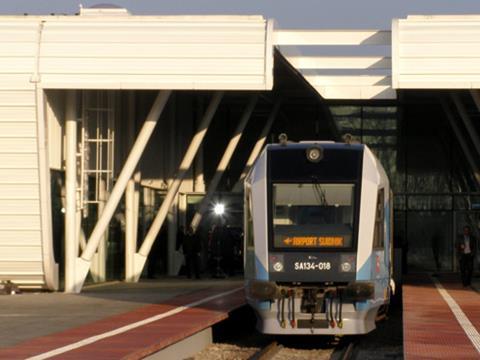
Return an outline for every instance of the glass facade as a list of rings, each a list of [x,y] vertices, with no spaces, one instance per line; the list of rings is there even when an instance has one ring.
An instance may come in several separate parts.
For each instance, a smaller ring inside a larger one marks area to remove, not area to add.
[[[477,236],[480,222],[480,213],[474,210],[480,209],[480,200],[473,174],[441,107],[438,103],[431,102],[423,104],[389,105],[368,106],[360,105],[331,105],[330,108],[333,119],[341,135],[349,133],[357,140],[368,145],[380,160],[389,176],[394,196],[394,233],[395,247],[401,247],[406,255],[409,271],[451,271],[456,270],[454,243],[457,235],[466,224],[470,225]]]

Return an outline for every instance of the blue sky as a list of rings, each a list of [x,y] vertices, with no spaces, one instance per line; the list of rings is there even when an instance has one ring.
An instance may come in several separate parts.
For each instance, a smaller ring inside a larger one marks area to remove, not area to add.
[[[61,13],[74,14],[78,9],[80,3],[86,7],[96,4],[108,2],[128,8],[134,14],[260,14],[270,18],[275,18],[283,28],[390,28],[391,18],[403,18],[408,14],[480,14],[480,0],[328,0],[187,0],[62,0],[0,0],[0,14],[38,14]]]

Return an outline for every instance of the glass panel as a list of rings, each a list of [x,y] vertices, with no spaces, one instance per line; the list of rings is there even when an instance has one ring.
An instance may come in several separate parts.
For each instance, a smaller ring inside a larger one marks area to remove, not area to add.
[[[423,174],[415,174],[409,173],[407,176],[407,192],[418,193],[426,193],[441,192],[445,193],[449,192],[450,184],[450,177],[445,173],[439,173]],[[428,162],[428,159],[424,159],[424,161]]]
[[[408,210],[448,210],[452,209],[452,196],[442,196],[417,195],[413,196],[408,196]]]
[[[452,271],[453,244],[452,237],[452,212],[434,212],[426,211],[424,212],[409,212],[407,216],[407,231],[408,247],[403,251],[407,251],[407,259],[409,272],[422,271]]]
[[[362,138],[364,143],[367,144],[382,144],[391,145],[395,144],[397,140],[397,136],[386,136],[382,135],[376,136],[369,136],[367,135]]]
[[[307,184],[298,183],[294,184],[273,184],[273,221],[274,247],[302,247],[306,248],[325,247],[352,247],[354,211],[354,184]]]
[[[363,122],[363,128],[365,129],[378,130],[396,130],[397,126],[397,119],[393,118],[383,118],[379,119],[364,119]]]
[[[480,210],[480,196],[469,196],[467,195],[463,196],[458,195],[454,196],[454,203],[455,209],[462,210]]]
[[[331,105],[330,110],[333,116],[360,116],[361,114],[361,107],[357,106],[332,106]]]
[[[363,112],[365,115],[372,114],[378,114],[376,113],[383,114],[394,114],[398,111],[396,106],[364,106],[363,108]]]
[[[340,117],[336,117],[336,122],[337,126],[342,133],[353,133],[357,135],[358,134],[359,136],[361,129],[361,118]]]

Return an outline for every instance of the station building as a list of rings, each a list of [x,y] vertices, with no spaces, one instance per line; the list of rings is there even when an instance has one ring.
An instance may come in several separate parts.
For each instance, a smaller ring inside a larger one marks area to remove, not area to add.
[[[118,279],[134,281],[145,275],[152,252],[158,257],[155,271],[175,276],[181,263],[176,242],[178,227],[193,225],[205,239],[209,228],[215,220],[211,210],[216,201],[225,204],[229,226],[241,229],[243,216],[242,179],[266,142],[276,142],[279,134],[286,133],[290,140],[341,140],[345,133],[370,146],[386,168],[395,194],[395,246],[403,251],[409,271],[457,271],[454,242],[463,225],[470,225],[478,236],[480,225],[480,91],[480,16],[409,16],[404,19],[393,19],[391,30],[283,29],[273,20],[258,16],[134,16],[124,9],[91,9],[69,16],[0,16],[0,280],[10,280],[23,286],[79,292],[85,282]]]

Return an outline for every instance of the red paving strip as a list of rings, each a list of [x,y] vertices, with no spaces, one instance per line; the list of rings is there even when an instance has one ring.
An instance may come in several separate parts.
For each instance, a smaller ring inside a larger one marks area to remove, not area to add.
[[[428,275],[418,275],[407,280],[403,288],[403,310],[404,356],[406,360],[427,359],[479,359],[480,355],[470,341],[447,304],[443,299]],[[451,296],[457,291],[463,294],[455,294],[460,297],[464,296],[469,298],[473,292],[477,297],[476,302],[480,306],[478,294],[470,290],[459,289],[454,291],[450,291],[450,284],[442,281],[442,285],[446,286]],[[462,310],[470,317],[462,305]]]
[[[155,352],[167,346],[194,334],[223,320],[228,317],[228,312],[245,304],[243,293],[240,291],[226,297],[217,299],[197,307],[186,310],[180,313],[152,323],[92,344],[69,352],[59,356],[58,359],[83,359],[94,356],[104,359],[139,359]],[[111,352],[113,347],[116,351],[113,355]]]
[[[449,293],[454,299],[471,322],[474,327],[480,332],[480,294],[473,290],[468,289],[464,289],[458,282],[446,282],[442,280],[442,284]],[[480,353],[479,356],[480,359]]]
[[[224,297],[218,298],[176,314],[154,322],[73,350],[57,356],[58,359],[83,359],[88,358],[117,359],[122,358],[137,359],[152,353],[208,327],[228,317],[228,312],[245,304],[244,296],[242,291],[237,291]],[[229,290],[234,288],[216,288],[197,291],[170,299],[164,303],[144,306],[133,311],[99,320],[95,322],[61,332],[29,340],[12,347],[0,349],[0,359],[21,359],[50,351],[82,340],[97,335],[131,324],[174,309],[180,306],[186,305]]]

